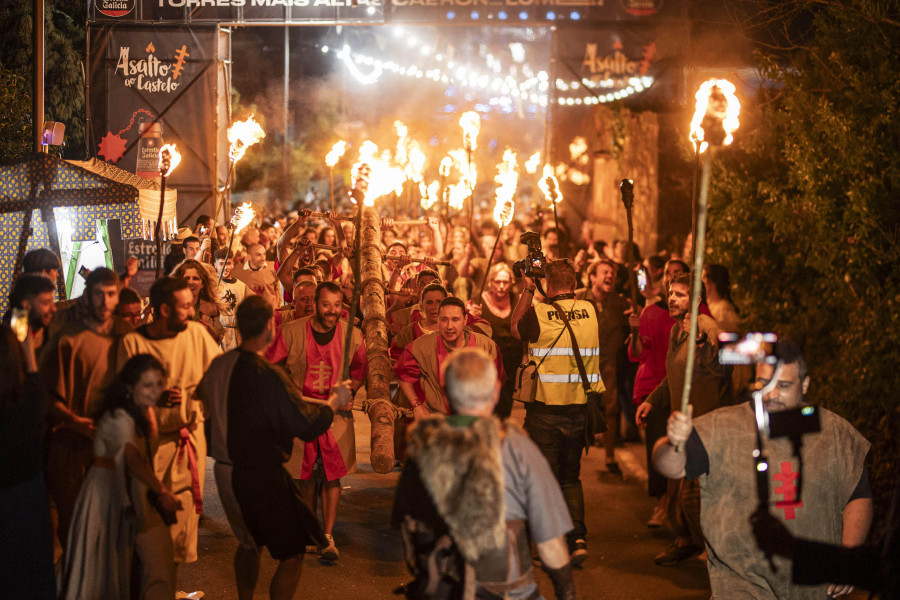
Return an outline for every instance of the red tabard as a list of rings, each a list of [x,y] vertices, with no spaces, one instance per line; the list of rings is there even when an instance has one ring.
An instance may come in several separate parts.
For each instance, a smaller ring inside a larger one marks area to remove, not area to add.
[[[316,343],[310,322],[306,322],[306,338],[305,349],[307,368],[302,388],[302,395],[326,400],[332,388],[339,382],[341,374],[344,333],[344,322],[338,322],[333,338],[329,343],[323,346]],[[301,479],[308,479],[312,477],[312,470],[319,451],[321,451],[323,466],[327,480],[332,481],[348,474],[348,469],[332,428],[318,437],[315,442],[305,444],[301,475]],[[361,345],[351,363],[351,378],[361,380],[365,378],[366,362],[364,345]]]

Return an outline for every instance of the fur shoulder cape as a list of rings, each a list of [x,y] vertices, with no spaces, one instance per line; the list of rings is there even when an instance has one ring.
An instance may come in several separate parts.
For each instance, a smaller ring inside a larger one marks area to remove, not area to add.
[[[444,417],[437,415],[419,422],[410,434],[408,454],[418,465],[422,480],[432,499],[438,512],[447,524],[450,534],[466,561],[472,564],[488,552],[501,548],[506,542],[505,501],[500,446],[502,435],[502,424],[495,418],[480,418],[469,427],[454,427],[447,424]]]

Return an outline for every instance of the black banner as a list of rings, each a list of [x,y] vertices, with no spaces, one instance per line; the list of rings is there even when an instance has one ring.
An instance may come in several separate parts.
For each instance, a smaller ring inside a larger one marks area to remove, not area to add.
[[[217,147],[223,138],[228,116],[218,115],[219,71],[222,67],[220,55],[222,34],[217,27],[198,28],[162,26],[151,27],[137,26],[95,26],[89,28],[90,87],[88,96],[90,127],[94,155],[121,168],[151,179],[158,178],[157,159],[160,144],[175,143],[182,157],[181,163],[167,180],[168,185],[178,190],[178,217],[184,220],[197,210],[211,214],[214,210],[217,186],[223,184],[227,168],[227,154]],[[108,0],[105,6],[119,6],[127,0]]]
[[[551,25],[557,22],[637,22],[651,18],[684,17],[686,8],[685,0],[89,0],[88,22],[128,22],[197,24],[208,23],[231,24],[338,24],[343,23],[372,24],[395,23],[490,25],[542,24]]]

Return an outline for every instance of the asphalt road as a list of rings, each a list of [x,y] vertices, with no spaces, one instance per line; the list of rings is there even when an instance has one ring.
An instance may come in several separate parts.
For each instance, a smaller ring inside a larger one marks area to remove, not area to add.
[[[594,447],[583,461],[582,474],[586,500],[589,557],[583,568],[574,572],[579,598],[616,600],[709,599],[709,587],[705,563],[696,557],[674,568],[656,566],[651,559],[668,545],[673,535],[664,529],[649,530],[645,525],[655,503],[646,495],[646,471],[643,444],[627,444],[616,452],[626,478],[613,477],[606,472],[602,449]],[[334,565],[322,565],[313,554],[306,557],[297,597],[316,600],[385,599],[397,598],[391,592],[409,577],[402,559],[399,533],[389,527],[389,516],[399,472],[382,475],[375,474],[369,464],[369,423],[363,413],[356,412],[358,471],[343,480],[344,489],[334,538],[341,555]],[[188,592],[202,590],[206,599],[225,600],[235,598],[232,564],[236,544],[220,506],[211,467],[207,474],[204,502],[205,516],[201,523],[198,562],[179,566],[178,589]],[[277,563],[264,552],[256,598],[266,598],[269,583]],[[541,588],[546,598],[554,597],[548,580],[536,569]],[[525,412],[517,409],[512,416],[521,423]]]

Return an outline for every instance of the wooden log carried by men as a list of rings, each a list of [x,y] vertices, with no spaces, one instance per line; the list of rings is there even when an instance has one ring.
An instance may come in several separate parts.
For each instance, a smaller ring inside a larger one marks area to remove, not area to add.
[[[363,317],[362,329],[367,351],[369,368],[366,385],[368,404],[367,410],[371,424],[371,462],[374,472],[384,474],[392,471],[394,464],[394,424],[400,413],[391,401],[389,385],[392,377],[392,370],[388,350],[388,331],[386,319],[386,305],[382,266],[383,256],[378,242],[381,238],[380,219],[374,207],[362,206],[361,273],[360,305]]]

